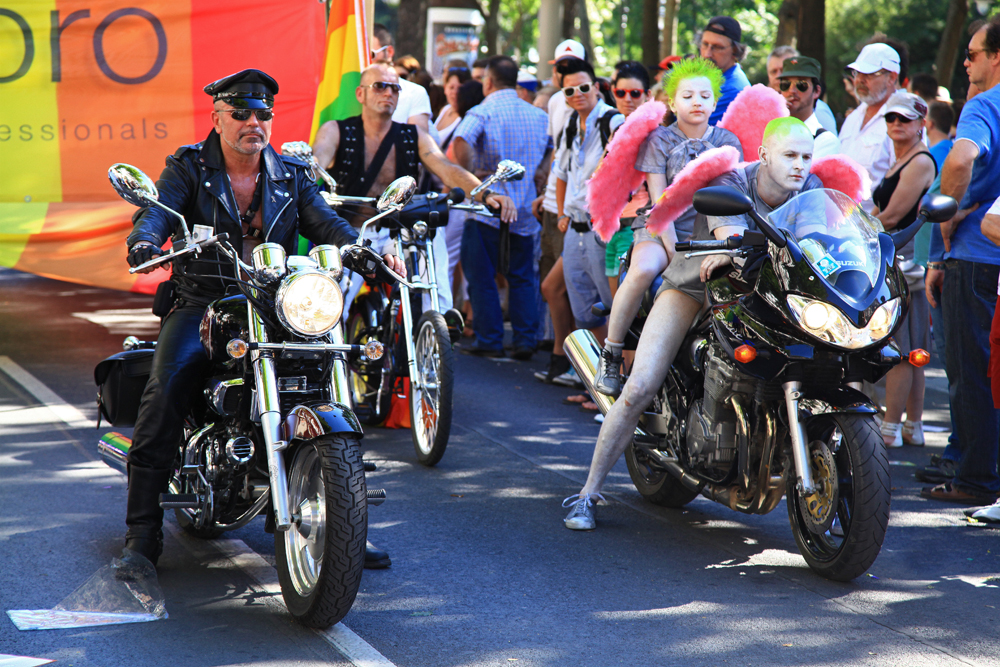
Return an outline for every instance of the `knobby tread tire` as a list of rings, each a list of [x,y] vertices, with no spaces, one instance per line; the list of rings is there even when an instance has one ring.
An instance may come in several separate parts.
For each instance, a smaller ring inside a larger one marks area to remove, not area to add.
[[[843,544],[834,557],[820,560],[811,552],[804,535],[801,520],[798,516],[797,497],[787,502],[789,517],[796,542],[808,565],[822,577],[836,581],[851,581],[868,570],[876,559],[881,549],[889,521],[891,494],[891,481],[887,453],[881,433],[872,416],[836,414],[829,416],[840,428],[843,435],[841,447],[849,447],[853,476],[852,522]],[[789,494],[798,494],[793,486]]]
[[[320,457],[326,496],[326,529],[323,561],[317,585],[308,597],[298,595],[289,577],[284,535],[281,531],[275,531],[276,564],[283,597],[290,612],[297,621],[310,628],[327,628],[343,619],[352,607],[361,583],[366,547],[368,521],[366,484],[358,435],[323,435],[312,441],[302,443],[300,447],[315,446]]]

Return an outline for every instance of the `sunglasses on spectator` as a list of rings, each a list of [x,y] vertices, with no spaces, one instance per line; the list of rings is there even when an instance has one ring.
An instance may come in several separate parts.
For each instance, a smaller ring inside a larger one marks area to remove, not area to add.
[[[613,92],[616,97],[620,99],[624,99],[628,95],[633,99],[639,99],[646,91],[639,89],[619,89],[615,88]]]
[[[387,45],[382,47],[377,50],[371,51],[371,60],[376,60],[376,55],[384,51],[389,48],[389,45]]]
[[[897,122],[908,124],[917,119],[908,118],[900,114],[894,112],[890,112],[885,115],[885,120],[887,124],[891,124]]]
[[[399,94],[401,90],[401,85],[397,83],[378,81],[364,86],[362,87],[369,87],[379,92],[384,92],[388,90],[393,92]]]
[[[564,95],[567,97],[571,97],[575,95],[578,91],[582,94],[588,94],[594,85],[590,83],[586,83],[578,86],[572,86],[563,88]]]
[[[985,52],[985,49],[981,49],[975,50],[967,48],[965,51],[966,59],[973,63],[977,54]]]
[[[273,109],[231,109],[229,110],[217,110],[221,113],[230,113],[233,120],[240,121],[247,121],[250,117],[251,113],[255,114],[259,121],[270,121],[273,117]]]
[[[801,93],[806,93],[810,87],[810,82],[804,81],[796,81],[795,86],[796,90]],[[792,82],[788,79],[782,79],[779,83],[779,88],[781,92],[786,92],[792,87]]]

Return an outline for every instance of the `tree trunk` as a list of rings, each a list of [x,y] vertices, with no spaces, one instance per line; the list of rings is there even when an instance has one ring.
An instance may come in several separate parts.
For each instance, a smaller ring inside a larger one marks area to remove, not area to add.
[[[397,58],[405,55],[413,55],[423,63],[425,56],[425,43],[427,8],[427,0],[400,0],[397,17],[399,29],[396,30],[395,39],[395,52]],[[401,28],[406,25],[406,29]]]
[[[562,15],[562,39],[572,38],[575,34],[575,21],[577,14],[577,0],[563,0],[562,3],[563,10]]]
[[[664,24],[659,54],[661,60],[666,57],[674,54],[677,48],[678,15],[680,8],[680,4],[679,0],[665,0]]]
[[[968,14],[968,0],[950,0],[946,20],[946,24],[935,62],[935,73],[940,85],[950,89],[953,80],[956,67],[956,62],[963,43],[963,30]]]
[[[773,47],[783,46],[787,45],[796,47],[797,41],[799,10],[799,0],[783,0],[778,12],[778,24],[774,43]]]
[[[825,57],[825,0],[799,0],[799,10],[797,47],[801,54],[820,61],[821,71],[826,74]]]
[[[594,63],[594,55],[592,46],[591,27],[587,4],[587,0],[579,0],[578,9],[580,19],[579,40],[584,47],[590,61]]]
[[[643,62],[648,66],[659,62],[660,40],[658,25],[659,0],[643,0],[642,13],[642,25],[641,42]]]

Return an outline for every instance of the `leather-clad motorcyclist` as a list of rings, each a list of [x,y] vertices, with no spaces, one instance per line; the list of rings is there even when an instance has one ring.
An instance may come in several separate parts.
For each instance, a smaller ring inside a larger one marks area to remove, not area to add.
[[[269,144],[273,114],[273,101],[279,85],[261,70],[247,69],[213,82],[203,89],[214,99],[213,130],[203,143],[182,147],[169,158],[157,184],[160,202],[185,216],[189,229],[199,224],[212,228],[214,234],[227,233],[234,248],[248,261],[252,247],[264,242],[280,243],[289,255],[295,252],[299,234],[318,244],[346,245],[355,242],[358,233],[324,202],[316,185],[307,176],[305,163],[278,154]],[[171,279],[175,300],[163,320],[149,380],[142,396],[129,455],[126,549],[143,555],[155,564],[162,551],[162,511],[158,497],[167,487],[191,398],[197,392],[209,363],[199,338],[199,327],[206,305],[226,294],[226,285],[219,276],[234,276],[232,265],[213,250],[203,251],[199,256],[189,255],[175,262]],[[160,247],[172,236],[176,245],[182,239],[177,218],[156,207],[147,207],[136,213],[134,229],[128,238],[129,264],[134,267],[164,253]],[[402,275],[405,266],[398,257],[385,255],[387,265]]]

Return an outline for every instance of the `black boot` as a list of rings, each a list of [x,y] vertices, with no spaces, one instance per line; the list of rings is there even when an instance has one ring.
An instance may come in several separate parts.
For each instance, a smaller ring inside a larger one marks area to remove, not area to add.
[[[364,569],[384,569],[391,566],[391,560],[387,552],[376,549],[370,547],[366,547]]]
[[[140,468],[130,464],[126,520],[127,527],[125,549],[142,555],[155,565],[163,550],[163,536],[162,531],[163,511],[159,504],[159,494],[166,492],[171,474],[171,469],[160,469]],[[128,559],[127,552],[122,558]]]

